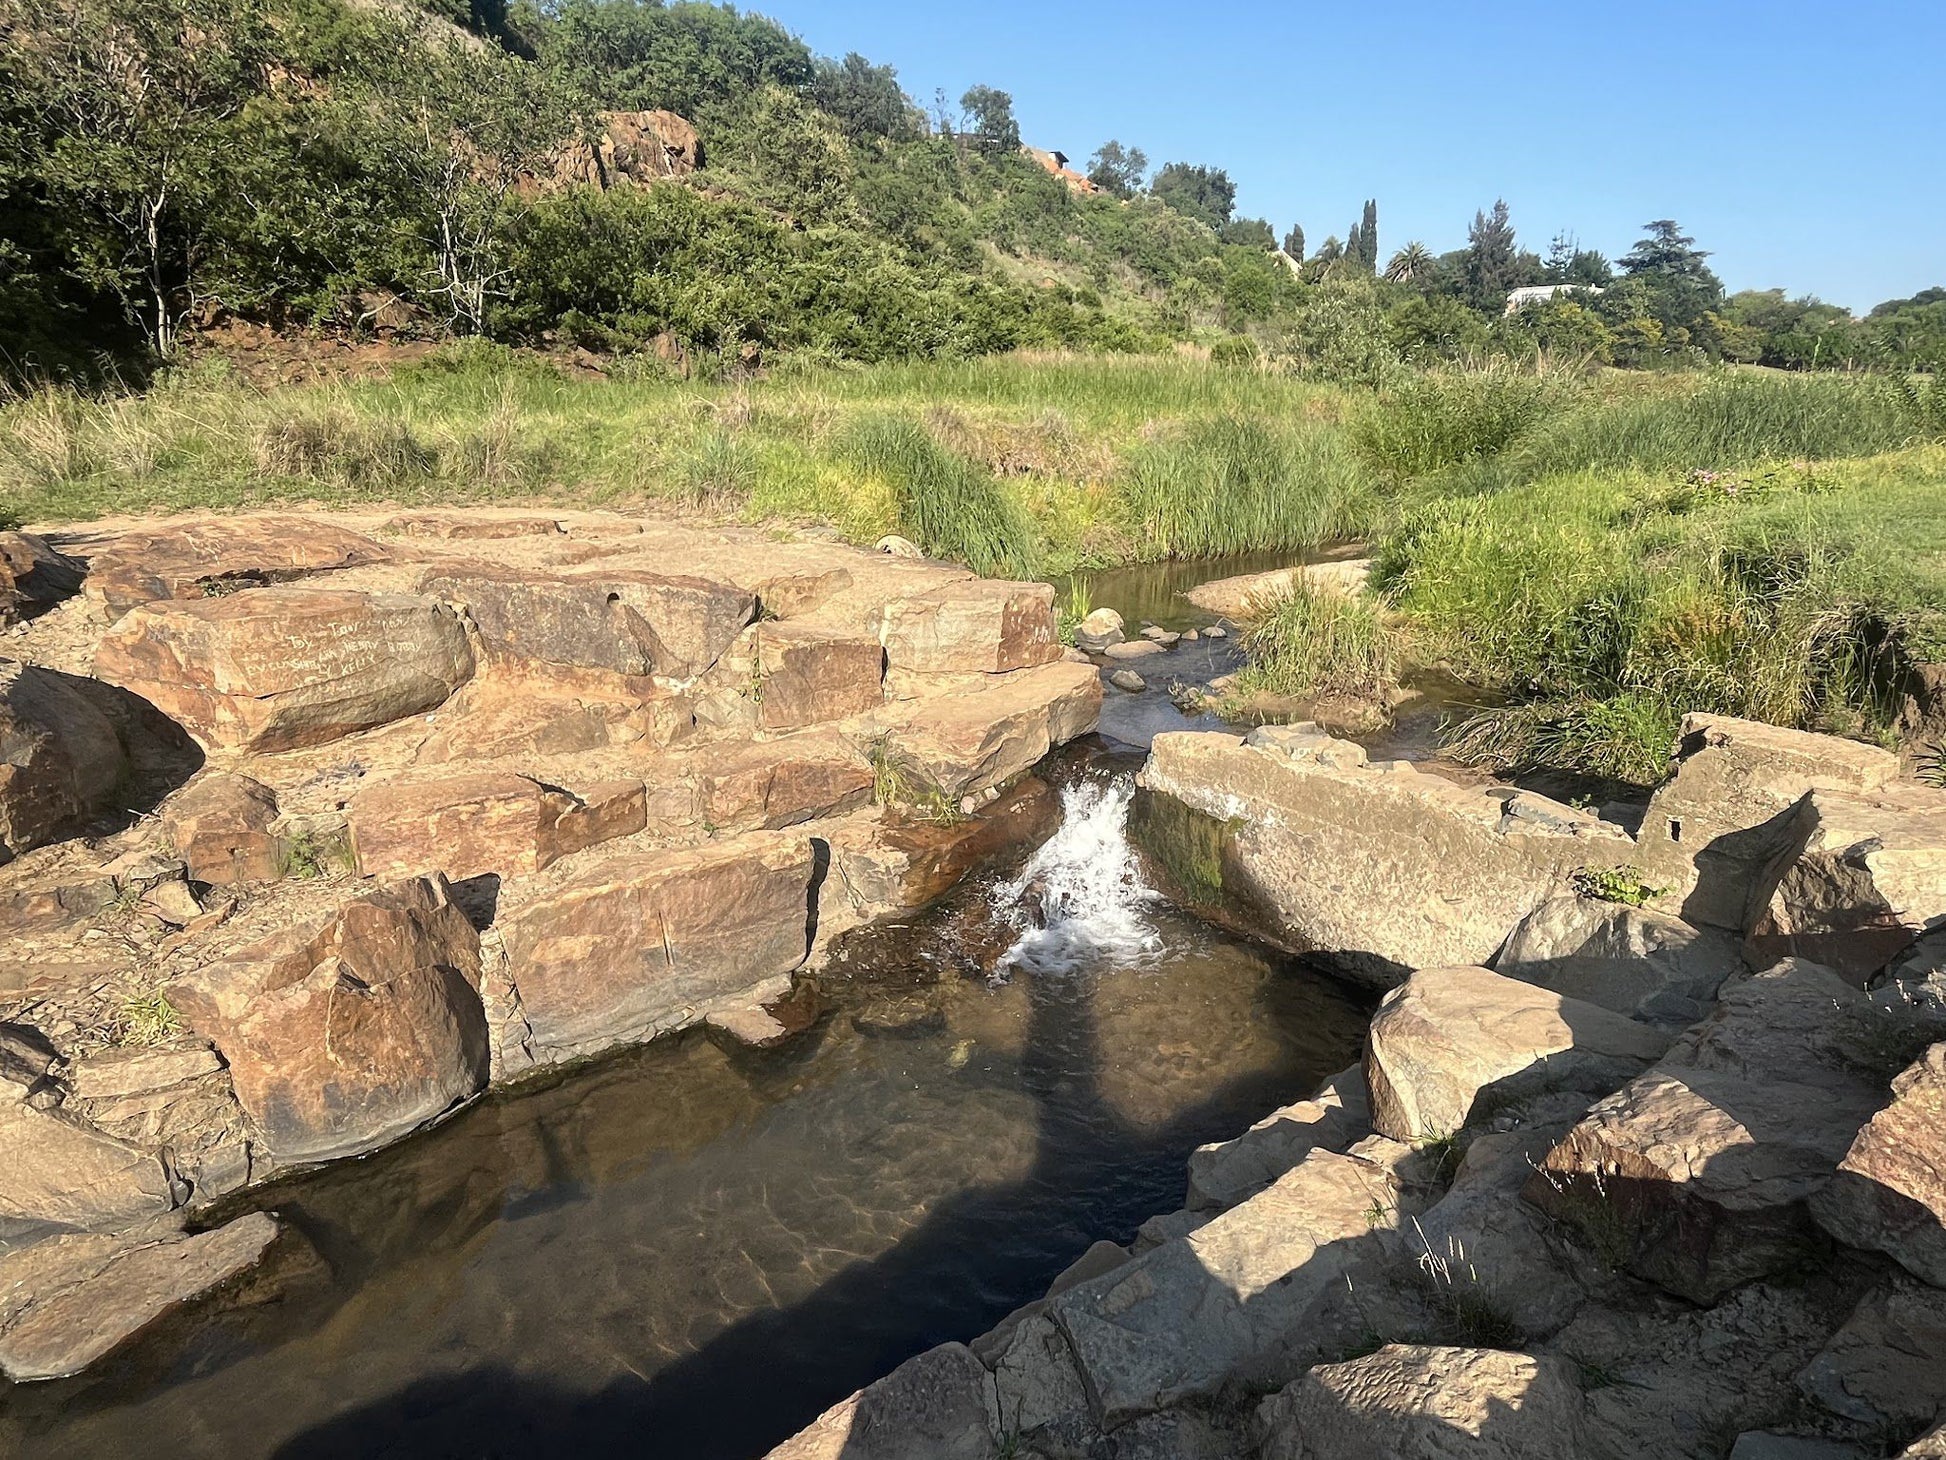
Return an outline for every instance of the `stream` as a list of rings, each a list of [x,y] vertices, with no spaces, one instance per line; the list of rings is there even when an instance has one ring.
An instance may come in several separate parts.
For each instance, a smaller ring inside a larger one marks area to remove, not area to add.
[[[1141,747],[1155,730],[1188,724],[1160,690],[1122,697],[1111,689],[1102,730],[1043,766],[1064,810],[1050,841],[995,858],[932,910],[855,934],[819,978],[827,1005],[813,1029],[772,1052],[729,1047],[695,1031],[485,1099],[442,1125],[388,1150],[271,1186],[254,1199],[302,1235],[271,1282],[153,1334],[75,1380],[0,1388],[0,1456],[650,1456],[681,1460],[754,1460],[841,1397],[937,1342],[971,1338],[1032,1297],[1098,1238],[1126,1242],[1144,1219],[1182,1204],[1185,1159],[1198,1143],[1229,1138],[1356,1059],[1368,1011],[1361,999],[1298,962],[1189,918],[1149,891],[1123,830]],[[1011,943],[997,959],[967,957],[964,928],[997,920]],[[1222,671],[1223,641],[1204,641],[1205,664],[1171,660],[1187,678]]]

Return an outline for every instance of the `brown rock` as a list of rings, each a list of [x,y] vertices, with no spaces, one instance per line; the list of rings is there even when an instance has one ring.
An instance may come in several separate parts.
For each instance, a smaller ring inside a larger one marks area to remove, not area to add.
[[[623,675],[645,676],[669,670],[675,660],[644,618],[597,582],[570,583],[558,578],[538,578],[515,569],[484,567],[461,574],[438,569],[419,580],[420,590],[467,610],[490,656],[606,670]]]
[[[478,936],[439,883],[420,879],[395,884],[350,901],[334,912],[264,939],[168,984],[167,993],[192,1027],[214,1042],[230,1066],[238,1100],[279,1162],[321,1161],[372,1150],[402,1136],[483,1088],[488,1074],[487,1031],[478,993]]]
[[[749,647],[749,695],[755,700],[757,724],[764,730],[786,730],[848,718],[876,707],[883,699],[884,651],[875,641],[787,622],[767,622],[755,626]],[[732,655],[732,663],[740,663],[744,655]]]
[[[168,802],[162,812],[162,830],[194,880],[215,886],[274,879],[282,874],[280,840],[269,830],[279,814],[275,794],[269,787],[243,774],[212,770],[200,776]]]
[[[831,1407],[796,1436],[770,1452],[766,1460],[953,1460],[993,1460],[998,1448],[989,1427],[988,1398],[991,1386],[987,1371],[964,1345],[951,1342],[909,1359],[887,1376]]]
[[[1937,1043],[1893,1082],[1891,1101],[1858,1133],[1829,1187],[1812,1198],[1811,1210],[1820,1225],[1840,1241],[1852,1247],[1885,1252],[1923,1280],[1946,1289],[1946,1043]]]
[[[531,760],[626,745],[669,746],[694,732],[694,718],[689,698],[657,681],[584,670],[548,669],[535,673],[529,665],[512,674],[503,666],[470,682],[442,708],[433,731],[421,744],[414,761],[423,766],[495,758]]]
[[[807,956],[810,941],[807,912],[822,874],[822,861],[807,838],[757,834],[687,850],[648,852],[607,859],[502,918],[501,930],[538,1063],[558,1062],[640,1039],[690,1020],[702,1005],[795,969]]]
[[[107,1048],[78,1059],[66,1076],[77,1099],[100,1100],[143,1094],[172,1087],[222,1069],[222,1061],[208,1043],[183,1043],[163,1048]]]
[[[536,536],[560,535],[562,530],[559,520],[548,516],[494,514],[474,511],[463,513],[426,512],[407,514],[392,518],[383,525],[383,531],[407,536],[459,541],[497,540]]]
[[[80,567],[50,547],[43,539],[20,532],[0,532],[0,627],[8,627],[34,617],[79,591],[82,578]]]
[[[282,587],[239,592],[225,597],[155,604],[133,610],[102,640],[95,656],[98,675],[141,696],[184,726],[204,747],[264,751],[314,745],[432,708],[443,702],[473,672],[472,652],[452,610],[419,597]]]
[[[780,829],[822,817],[844,814],[870,804],[874,782],[872,770],[850,744],[815,733],[788,737],[754,746],[737,746],[702,756],[695,775],[698,817],[719,830]]]
[[[1891,752],[1849,741],[1720,716],[1691,714],[1683,722],[1675,776],[1654,794],[1641,829],[1637,863],[1649,884],[1666,889],[1654,905],[1694,923],[1742,932],[1747,928],[1751,901],[1773,859],[1793,845],[1795,812],[1811,791],[1871,792],[1895,778],[1898,762]]]
[[[506,875],[538,871],[560,858],[604,840],[641,831],[646,822],[640,781],[605,784],[584,797],[511,773],[480,772],[427,780],[381,782],[362,787],[347,804],[347,820],[360,873],[367,877],[392,878],[439,871],[456,881],[491,873]]]
[[[702,149],[695,127],[676,113],[664,110],[603,112],[598,115],[601,130],[593,142],[578,139],[562,147],[549,166],[547,177],[553,185],[577,183],[606,189],[632,185],[648,185],[659,180],[686,175],[702,165]]]
[[[1516,927],[1494,962],[1496,971],[1614,1011],[1666,1026],[1686,1026],[1701,1018],[1726,978],[1743,970],[1742,954],[1735,938],[1721,929],[1698,928],[1666,913],[1566,894],[1543,902]]]
[[[952,583],[914,597],[893,600],[879,611],[878,635],[892,669],[921,672],[974,671],[993,673],[1032,668],[1061,658],[1053,610],[1054,590],[1051,584],[977,580]]]
[[[904,723],[888,735],[887,751],[925,784],[954,799],[1004,783],[1037,763],[1049,750],[1094,729],[1102,701],[1101,681],[1093,667],[1060,660],[1040,667],[993,678],[986,689],[919,703]]]
[[[257,1264],[278,1234],[278,1223],[266,1213],[253,1213],[194,1237],[174,1232],[135,1236],[74,1235],[58,1238],[0,1257],[0,1372],[18,1382],[58,1378],[78,1373],[141,1331],[170,1308],[202,1296]]]
[[[65,1112],[38,1110],[19,1098],[20,1086],[0,1087],[0,1215],[0,1238],[53,1230],[93,1230],[123,1226],[170,1210],[178,1200],[168,1170],[156,1155],[115,1140]]]
[[[163,526],[118,532],[70,534],[61,540],[63,550],[86,561],[88,572],[82,591],[116,615],[161,597],[200,598],[211,584],[220,587],[272,583],[332,570],[388,561],[389,553],[372,539],[320,519],[281,514],[247,514],[211,519],[177,519]]]
[[[852,588],[854,581],[851,571],[841,567],[819,571],[787,572],[760,579],[753,586],[763,616],[778,619],[794,618],[811,613],[833,598]]]
[[[113,724],[81,689],[86,682],[46,669],[0,658],[0,863],[70,832],[107,806],[130,765]]]
[[[588,568],[572,575],[568,581],[593,583],[616,602],[629,608],[651,627],[672,657],[668,667],[658,671],[680,679],[700,675],[723,656],[756,614],[756,597],[751,591],[714,579],[640,570]]]
[[[1946,1291],[1897,1280],[1863,1297],[1847,1321],[1797,1377],[1798,1387],[1810,1398],[1841,1417],[1870,1426],[1909,1433],[1930,1423],[1946,1404]]]

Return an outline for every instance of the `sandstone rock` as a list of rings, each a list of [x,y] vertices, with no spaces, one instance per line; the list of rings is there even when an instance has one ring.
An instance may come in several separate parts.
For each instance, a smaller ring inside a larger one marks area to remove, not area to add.
[[[1302,1366],[1321,1335],[1308,1329],[1307,1317],[1321,1301],[1341,1290],[1348,1270],[1374,1247],[1377,1233],[1396,1225],[1399,1182],[1393,1172],[1370,1160],[1314,1148],[1299,1165],[1264,1191],[1194,1230],[1050,1301],[1048,1311],[1068,1338],[1097,1423],[1107,1429],[1234,1383],[1288,1378]]]
[[[79,591],[82,578],[81,568],[49,546],[42,538],[18,532],[0,532],[0,627],[8,627],[34,617]]]
[[[436,569],[420,579],[419,590],[466,610],[490,656],[598,669],[632,677],[688,670],[664,644],[650,622],[601,582],[539,577],[513,569],[481,568],[470,571]]]
[[[383,531],[407,536],[456,541],[498,540],[562,534],[561,522],[554,517],[531,515],[509,515],[468,510],[464,512],[426,512],[403,514],[383,523]]]
[[[1946,1289],[1946,1043],[1938,1043],[1893,1082],[1891,1101],[1858,1133],[1830,1185],[1812,1198],[1811,1211],[1824,1230],[1849,1246],[1885,1252],[1918,1277]]]
[[[1946,1417],[1942,1417],[1941,1421],[1900,1453],[1898,1460],[1946,1460]]]
[[[1249,908],[1253,925],[1297,949],[1326,953],[1351,973],[1390,987],[1407,968],[1482,964],[1497,952],[1511,929],[1578,866],[1618,862],[1631,847],[1624,833],[1574,809],[1504,788],[1469,788],[1402,765],[1367,765],[1355,744],[1299,734],[1285,744],[1250,744],[1224,733],[1179,733],[1157,735],[1139,783],[1202,817],[1208,845],[1193,845],[1194,827],[1159,828],[1145,842],[1186,894],[1208,904],[1214,885]]]
[[[1642,825],[1637,863],[1648,883],[1665,889],[1654,905],[1689,921],[1742,933],[1748,925],[1749,905],[1772,860],[1791,845],[1798,806],[1813,790],[1871,792],[1894,778],[1898,759],[1890,752],[1853,742],[1726,717],[1691,714],[1683,722],[1675,776],[1654,794]]]
[[[69,1070],[67,1078],[77,1099],[95,1100],[142,1094],[175,1086],[221,1069],[223,1062],[208,1043],[185,1042],[162,1048],[106,1048],[83,1057]]]
[[[1654,1023],[1685,1026],[1700,1019],[1726,978],[1742,970],[1742,954],[1734,938],[1722,930],[1698,928],[1667,914],[1570,894],[1549,899],[1521,921],[1493,962],[1498,972],[1613,1011]]]
[[[166,1165],[154,1154],[114,1139],[64,1111],[37,1109],[22,1100],[19,1086],[0,1086],[0,1242],[60,1230],[87,1231],[125,1226],[170,1210],[177,1204],[177,1193]]]
[[[166,992],[192,1028],[213,1041],[231,1068],[237,1098],[279,1162],[321,1161],[376,1150],[485,1088],[488,1070],[487,1031],[479,997],[479,936],[438,882],[417,879],[389,885],[234,952],[168,984]]]
[[[1108,682],[1115,687],[1129,693],[1139,693],[1147,689],[1147,682],[1141,675],[1132,670],[1120,670],[1108,675]]]
[[[877,634],[891,669],[916,672],[972,671],[998,673],[1035,667],[1058,659],[1061,652],[1053,611],[1054,589],[1048,584],[973,579],[950,583],[913,597],[892,600],[878,611]]]
[[[1086,1452],[1087,1443],[1098,1436],[1089,1408],[1085,1389],[1061,1330],[1044,1312],[1036,1311],[1012,1327],[992,1366],[1000,1434],[1028,1447],[1028,1452]]]
[[[1194,1211],[1225,1210],[1253,1197],[1296,1166],[1314,1147],[1341,1151],[1372,1133],[1369,1105],[1362,1069],[1354,1067],[1329,1081],[1314,1098],[1275,1110],[1237,1138],[1200,1147],[1189,1157],[1187,1207]]]
[[[920,702],[905,722],[888,733],[888,753],[942,793],[954,798],[1002,784],[1038,762],[1049,750],[1095,728],[1103,692],[1098,674],[1089,666],[1059,661],[1037,668],[995,678],[981,691]]]
[[[668,747],[689,737],[694,731],[693,707],[688,696],[659,681],[607,675],[601,671],[544,668],[537,672],[528,664],[513,672],[505,663],[466,684],[440,711],[434,731],[421,742],[414,763],[427,766],[482,759],[535,760],[618,746]]]
[[[169,800],[162,812],[162,830],[196,882],[223,885],[273,879],[282,874],[280,839],[270,831],[279,810],[274,792],[260,782],[238,773],[210,770]]]
[[[1103,656],[1116,661],[1141,659],[1167,652],[1165,646],[1145,638],[1126,642],[1111,643],[1102,650]]]
[[[1810,958],[1861,984],[1901,956],[1926,930],[1946,924],[1946,793],[1924,786],[1897,785],[1863,796],[1814,789],[1795,813],[1790,850],[1782,853],[1756,889],[1750,912],[1749,954],[1755,963],[1790,956]]]
[[[0,1023],[0,1083],[0,1101],[25,1099],[42,1089],[59,1058],[56,1048],[37,1028],[25,1023]]]
[[[1904,1281],[1897,1281],[1866,1296],[1843,1326],[1798,1376],[1798,1385],[1807,1396],[1839,1416],[1861,1423],[1910,1433],[1930,1423],[1946,1404],[1946,1292]]]
[[[844,719],[875,707],[883,701],[884,651],[878,643],[834,631],[783,622],[757,624],[750,647],[750,694],[755,698],[757,723],[763,730],[786,730]]]
[[[1666,1051],[1668,1037],[1623,1016],[1474,966],[1420,970],[1385,997],[1369,1029],[1365,1065],[1374,1129],[1392,1139],[1411,1142],[1447,1138],[1474,1120],[1481,1100],[1505,1103],[1547,1090],[1572,1089],[1600,1095],[1629,1080]]]
[[[1362,591],[1369,579],[1372,564],[1367,558],[1309,564],[1216,580],[1186,590],[1182,596],[1211,614],[1246,621],[1260,616],[1271,602],[1289,595],[1301,585],[1305,590],[1330,596],[1351,597]]]
[[[805,961],[811,941],[807,913],[823,874],[823,858],[808,838],[758,834],[686,850],[647,852],[606,859],[503,917],[501,929],[538,1063],[558,1062],[635,1041],[687,1021],[701,1005],[791,971]]]
[[[73,1235],[61,1237],[0,1257],[0,1372],[18,1382],[59,1378],[80,1372],[177,1305],[198,1298],[256,1264],[279,1233],[274,1217],[254,1212],[214,1230],[193,1236],[172,1232],[125,1236]]]
[[[205,748],[268,751],[316,744],[438,706],[471,674],[474,662],[463,631],[451,609],[414,596],[281,587],[245,591],[218,598],[153,604],[132,610],[97,646],[97,675],[140,695],[186,728]]]
[[[1124,642],[1124,620],[1118,612],[1107,607],[1093,610],[1082,619],[1076,628],[1075,637],[1076,647],[1088,652],[1101,653],[1112,645]]]
[[[103,603],[113,616],[160,598],[196,599],[211,590],[272,583],[324,572],[388,561],[389,554],[377,541],[316,517],[281,514],[245,514],[213,518],[176,519],[157,527],[114,532],[69,534],[62,539],[63,551],[87,564],[83,593]]]
[[[990,1428],[991,1380],[986,1370],[964,1345],[951,1342],[911,1358],[885,1377],[833,1406],[799,1434],[770,1452],[766,1460],[945,1460],[994,1460],[999,1451]]]
[[[639,781],[616,781],[593,786],[581,795],[510,773],[478,772],[431,780],[378,782],[361,788],[347,804],[347,820],[360,873],[366,877],[393,878],[440,871],[456,882],[489,873],[504,875],[539,871],[559,858],[611,838],[641,831],[645,824],[643,788]]]
[[[1869,1002],[1827,970],[1792,961],[1726,989],[1716,1014],[1683,1037],[1655,1068],[1592,1107],[1586,1119],[1546,1158],[1527,1188],[1526,1197],[1581,1231],[1609,1260],[1698,1303],[1798,1260],[1815,1245],[1805,1202],[1825,1188],[1857,1132],[1880,1102],[1871,1078],[1847,1061],[1846,1032]]]
[[[111,721],[81,688],[85,682],[46,669],[0,658],[0,863],[68,833],[106,807],[130,767],[125,749]]]
[[[876,551],[898,558],[911,559],[922,559],[926,556],[917,545],[907,538],[896,535],[886,535],[877,540],[874,546]]]
[[[726,830],[780,829],[815,819],[844,814],[869,804],[875,784],[871,768],[851,745],[836,739],[810,733],[697,757],[695,814],[707,825]]]
[[[1530,1457],[1583,1455],[1584,1406],[1573,1366],[1561,1357],[1478,1349],[1391,1345],[1363,1358],[1319,1367],[1261,1405],[1258,1418],[1265,1460],[1526,1460]]]

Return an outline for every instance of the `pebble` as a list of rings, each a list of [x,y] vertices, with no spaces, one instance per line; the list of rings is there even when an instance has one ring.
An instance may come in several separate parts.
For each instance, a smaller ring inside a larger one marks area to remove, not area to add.
[[[1112,659],[1132,659],[1165,652],[1163,646],[1146,639],[1143,639],[1109,646],[1104,652],[1105,656]]]
[[[1117,688],[1132,693],[1138,693],[1147,689],[1147,682],[1141,675],[1132,670],[1125,669],[1116,671],[1109,676],[1109,682]]]
[[[1181,640],[1187,643],[1200,641],[1201,636],[1198,630],[1191,629],[1183,632],[1181,636]]]
[[[1227,637],[1227,630],[1220,625],[1211,625],[1202,631],[1203,636],[1207,638],[1220,639]]]

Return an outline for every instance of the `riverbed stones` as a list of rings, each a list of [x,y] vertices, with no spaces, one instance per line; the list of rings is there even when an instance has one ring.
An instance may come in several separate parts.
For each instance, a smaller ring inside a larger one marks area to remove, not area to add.
[[[1817,1244],[1806,1203],[1826,1187],[1859,1130],[1882,1101],[1856,1043],[1877,1016],[1866,998],[1828,970],[1792,960],[1726,989],[1716,1013],[1681,1038],[1657,1065],[1590,1109],[1586,1118],[1541,1163],[1526,1189],[1526,1198],[1581,1232],[1608,1259],[1692,1301],[1710,1303],[1730,1289],[1798,1261]]]
[[[261,782],[240,773],[212,770],[201,775],[166,803],[161,817],[163,832],[195,881],[213,885],[231,885],[273,879],[282,872],[282,845],[271,829],[280,812],[274,791]]]
[[[831,853],[793,833],[753,833],[693,849],[628,853],[601,860],[513,910],[500,923],[511,971],[531,1033],[530,1050],[536,1063],[555,1063],[648,1037],[703,1005],[799,967],[809,952],[813,927],[809,917]]]
[[[97,675],[144,698],[182,725],[206,750],[271,751],[313,745],[436,707],[472,674],[474,657],[452,609],[419,596],[290,587],[252,589],[214,598],[149,604],[129,612],[102,640],[94,658]]]
[[[992,679],[980,690],[921,702],[887,736],[887,752],[917,773],[924,783],[953,798],[1001,785],[1037,763],[1050,749],[1094,728],[1103,695],[1099,675],[1091,666],[1060,661]]]
[[[948,1343],[914,1356],[885,1377],[834,1405],[793,1438],[769,1452],[767,1460],[938,1460],[994,1460],[999,1450],[992,1430],[991,1377],[965,1344]]]
[[[1749,926],[1750,904],[1773,860],[1792,848],[1798,808],[1815,791],[1872,792],[1895,778],[1899,762],[1892,752],[1854,742],[1722,716],[1690,714],[1683,721],[1674,777],[1657,790],[1645,815],[1635,862],[1647,883],[1661,889],[1653,905],[1689,921],[1742,933]]]
[[[1167,652],[1166,646],[1147,638],[1139,638],[1135,640],[1110,644],[1101,651],[1104,657],[1117,661],[1138,660]]]
[[[1562,1358],[1489,1349],[1390,1345],[1369,1356],[1319,1367],[1264,1402],[1257,1413],[1264,1460],[1521,1460],[1541,1456],[1571,1456],[1584,1454],[1584,1404],[1574,1365]]]
[[[1036,667],[1061,657],[1053,609],[1054,589],[1050,584],[973,579],[953,582],[914,596],[894,599],[879,609],[876,631],[890,669],[918,673],[955,672],[1000,673]]]
[[[10,627],[37,616],[79,591],[82,577],[81,567],[55,550],[42,538],[28,534],[9,531],[0,533],[0,628]]]
[[[1122,669],[1114,672],[1108,676],[1108,682],[1114,687],[1127,693],[1140,693],[1147,689],[1147,681],[1138,673],[1132,670]]]
[[[1547,900],[1521,921],[1493,962],[1498,972],[1625,1015],[1668,1026],[1686,1026],[1701,1018],[1723,982],[1744,967],[1738,940],[1724,930],[1699,928],[1667,913],[1566,893]]]
[[[479,998],[479,937],[440,881],[417,878],[381,887],[320,916],[305,919],[171,981],[167,994],[191,1027],[215,1043],[231,1070],[236,1096],[269,1150],[280,1163],[320,1161],[366,1152],[395,1140],[484,1088],[488,1072],[487,1029]]]
[[[579,794],[516,774],[484,771],[422,780],[383,782],[357,791],[347,805],[347,821],[359,872],[367,877],[392,878],[439,871],[455,882],[491,873],[504,876],[538,871],[562,857],[609,839],[641,831],[646,823],[643,787],[639,780],[619,780],[589,786]]]
[[[129,761],[113,723],[86,691],[86,681],[35,666],[0,658],[0,863],[69,833],[106,806],[129,769]]]
[[[1476,966],[1419,970],[1385,997],[1369,1028],[1365,1066],[1374,1130],[1393,1139],[1410,1142],[1444,1139],[1474,1121],[1483,1104],[1505,1105],[1549,1090],[1572,1089],[1600,1095],[1635,1076],[1667,1050],[1668,1037],[1621,1015]]]
[[[1556,890],[1570,870],[1625,859],[1632,843],[1620,829],[1576,809],[1506,787],[1466,787],[1400,763],[1367,764],[1357,745],[1311,734],[1256,744],[1222,733],[1176,732],[1156,736],[1140,783],[1214,823],[1215,847],[1203,856],[1204,876],[1267,917],[1267,932],[1292,947],[1326,954],[1353,975],[1388,988],[1409,968],[1483,965],[1499,950],[1510,929]]]
[[[1124,642],[1124,621],[1121,615],[1113,609],[1104,607],[1091,610],[1080,622],[1075,631],[1075,646],[1088,653],[1102,653],[1112,646]]]
[[[277,1220],[265,1213],[252,1213],[208,1232],[192,1235],[166,1229],[119,1236],[80,1234],[61,1236],[0,1257],[0,1373],[17,1382],[54,1379],[77,1373],[128,1340],[170,1309],[202,1296],[257,1264],[278,1234]]]
[[[1892,1100],[1858,1132],[1830,1185],[1812,1198],[1811,1209],[1820,1226],[1851,1247],[1885,1252],[1918,1278],[1946,1289],[1946,1042],[1937,1043],[1892,1082]]]

